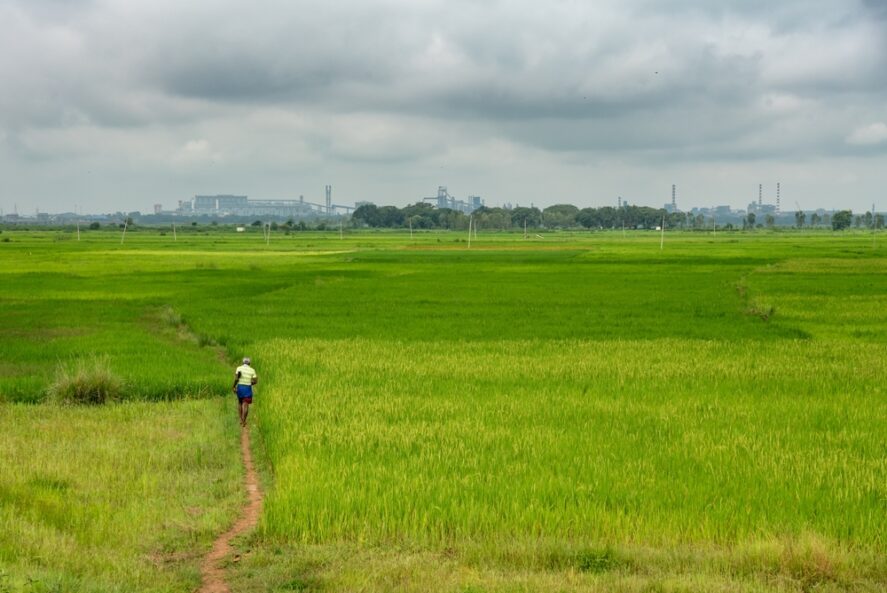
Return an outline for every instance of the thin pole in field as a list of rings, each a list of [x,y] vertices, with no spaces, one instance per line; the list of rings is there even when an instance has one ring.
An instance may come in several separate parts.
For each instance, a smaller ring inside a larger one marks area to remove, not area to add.
[[[80,221],[78,217],[77,222],[77,240],[79,243],[80,239]]]
[[[472,225],[473,218],[470,214],[469,220],[468,237],[468,248],[470,249],[471,245]]]
[[[412,218],[413,217],[409,217],[409,225],[410,235],[411,241],[413,238],[412,219]]]
[[[270,223],[267,223],[266,243],[266,245],[270,245],[271,227]]]
[[[623,219],[622,224],[622,229],[623,239],[625,239],[626,238],[625,223]]]
[[[663,215],[661,227],[661,231],[660,250],[662,251],[664,247],[664,237],[665,223],[665,219]]]
[[[524,237],[525,241],[528,237],[527,232],[527,220],[525,217],[524,228]]]
[[[174,242],[177,242],[176,226],[174,222],[172,224],[173,235],[174,237]]]
[[[716,218],[713,214],[713,234],[716,238]]]
[[[340,222],[339,227],[340,225],[340,240],[344,238],[343,235],[343,226],[341,218],[340,217],[339,223]]]
[[[121,245],[124,243],[125,237],[126,232],[128,224],[128,219],[125,219],[124,226],[121,239]]]

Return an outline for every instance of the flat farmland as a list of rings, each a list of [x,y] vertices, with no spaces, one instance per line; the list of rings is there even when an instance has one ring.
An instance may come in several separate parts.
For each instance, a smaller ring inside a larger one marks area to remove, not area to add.
[[[25,513],[32,528],[78,539],[86,526],[57,520],[67,504],[78,508],[78,478],[20,455],[30,447],[44,451],[59,437],[25,430],[40,414],[70,415],[73,426],[131,407],[147,419],[158,406],[220,422],[195,433],[190,449],[220,444],[217,456],[193,459],[215,475],[214,490],[188,482],[189,508],[201,508],[201,533],[225,517],[209,511],[227,507],[238,468],[225,465],[236,445],[230,437],[236,413],[212,402],[227,392],[233,361],[250,354],[261,378],[253,416],[267,495],[258,530],[242,542],[244,557],[229,568],[232,590],[391,591],[877,591],[887,583],[883,537],[887,500],[887,246],[863,233],[666,233],[663,250],[653,233],[546,233],[528,240],[517,234],[481,234],[470,244],[457,233],[275,233],[266,245],[259,230],[238,235],[223,227],[181,232],[176,240],[157,229],[139,229],[125,237],[104,231],[75,236],[64,232],[3,232],[0,363],[12,381],[3,382],[0,461],[17,472],[0,477],[0,502],[8,521]],[[156,590],[194,590],[196,558],[208,542],[181,525],[142,546],[105,551],[99,537],[90,540],[92,555],[108,554],[103,583],[138,566],[165,576]],[[122,381],[118,401],[102,407],[60,406],[47,397],[62,370],[84,359],[99,360]],[[0,533],[0,574],[23,589],[30,577],[88,587],[96,564],[74,560],[42,562]],[[64,483],[50,516],[27,496],[29,484],[54,483]],[[198,550],[157,568],[158,545],[169,541]],[[155,454],[182,456],[170,442]],[[167,465],[145,466],[158,480]],[[57,558],[73,553],[59,543]]]

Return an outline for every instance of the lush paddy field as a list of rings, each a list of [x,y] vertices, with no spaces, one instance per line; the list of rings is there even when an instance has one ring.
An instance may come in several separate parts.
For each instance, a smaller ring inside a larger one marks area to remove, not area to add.
[[[652,233],[558,233],[527,241],[518,235],[480,235],[469,250],[464,236],[445,234],[276,234],[266,246],[259,232],[238,236],[222,229],[169,236],[141,228],[120,245],[118,234],[89,232],[80,243],[69,233],[3,233],[12,240],[1,244],[0,359],[5,374],[21,377],[0,386],[0,397],[10,402],[38,400],[51,389],[60,368],[99,353],[124,384],[120,398],[153,400],[227,393],[230,362],[250,354],[261,376],[256,419],[271,476],[261,525],[248,556],[233,569],[235,590],[424,591],[708,590],[721,591],[879,590],[887,584],[884,539],[887,493],[887,252],[871,235],[822,233],[668,234],[663,251]],[[34,565],[33,556],[0,531],[0,571]],[[32,411],[69,409],[8,403],[0,423],[28,424]],[[15,458],[25,483],[44,470]],[[58,569],[69,575],[91,574],[87,565],[72,561]],[[106,410],[77,410],[71,422],[81,422]],[[0,499],[3,511],[14,515],[14,494]],[[76,507],[76,486],[58,499]],[[14,463],[8,451],[0,453],[4,468]],[[3,474],[0,492],[14,491]]]

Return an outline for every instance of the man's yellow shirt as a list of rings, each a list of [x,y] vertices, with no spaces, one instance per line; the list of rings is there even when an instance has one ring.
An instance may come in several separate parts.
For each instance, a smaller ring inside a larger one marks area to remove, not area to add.
[[[235,374],[240,373],[240,375],[237,384],[242,385],[251,385],[253,380],[257,375],[256,371],[250,366],[244,364],[237,368]]]

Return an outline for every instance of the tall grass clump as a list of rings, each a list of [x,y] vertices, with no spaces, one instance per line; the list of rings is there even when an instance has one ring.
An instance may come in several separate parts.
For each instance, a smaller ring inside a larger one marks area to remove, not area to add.
[[[78,359],[71,364],[60,363],[57,368],[55,376],[47,391],[49,401],[61,404],[78,405],[101,405],[120,398],[124,389],[124,382],[110,370],[109,364],[110,360],[107,355],[96,355]]]
[[[161,308],[158,314],[159,320],[163,323],[168,326],[177,328],[186,324],[181,314],[172,307],[168,305]]]

